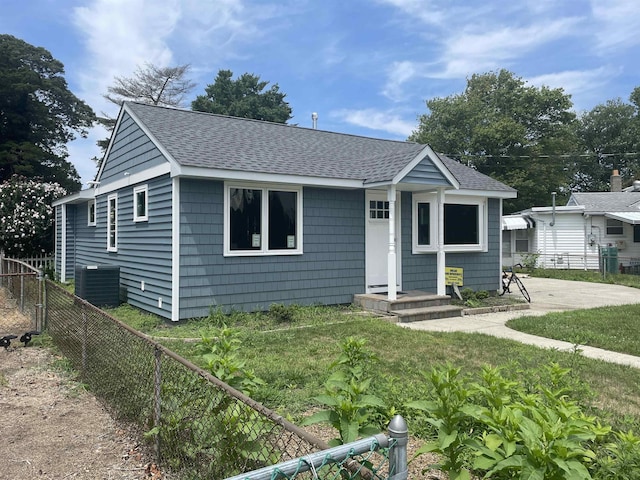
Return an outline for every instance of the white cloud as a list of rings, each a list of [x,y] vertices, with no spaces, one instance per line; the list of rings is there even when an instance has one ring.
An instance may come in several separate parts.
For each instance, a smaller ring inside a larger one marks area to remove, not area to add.
[[[508,66],[509,62],[519,59],[524,55],[543,46],[548,43],[570,35],[581,20],[577,18],[562,18],[555,21],[531,24],[525,27],[505,27],[480,31],[474,29],[457,37],[453,36],[448,39],[445,44],[445,49],[440,59],[443,65],[442,70],[433,75],[442,78],[460,78],[471,74]]]
[[[425,65],[419,62],[405,61],[396,61],[388,68],[387,81],[382,92],[384,96],[394,101],[402,101],[404,96],[403,86],[405,83],[417,77],[424,76],[421,72],[425,70]]]
[[[401,118],[398,113],[390,111],[382,111],[370,108],[357,110],[343,109],[330,112],[330,116],[337,118],[347,123],[361,127],[364,127],[372,130],[383,131],[401,137],[408,137],[416,127],[418,121],[409,122]]]
[[[437,2],[433,0],[379,0],[379,3],[387,4],[397,8],[414,19],[416,18],[429,25],[444,25],[448,17],[452,14],[450,5],[442,7],[436,6]]]
[[[530,84],[539,87],[546,86],[552,88],[563,88],[566,93],[571,95],[575,110],[583,110],[589,105],[593,103],[593,98],[600,98],[599,104],[605,101],[600,94],[602,88],[615,78],[619,72],[612,68],[604,67],[588,70],[571,70],[535,76],[526,79]]]
[[[593,15],[592,32],[596,36],[599,50],[604,54],[614,49],[626,48],[640,44],[640,35],[637,34],[640,30],[640,5],[637,1],[631,0],[591,0]]]

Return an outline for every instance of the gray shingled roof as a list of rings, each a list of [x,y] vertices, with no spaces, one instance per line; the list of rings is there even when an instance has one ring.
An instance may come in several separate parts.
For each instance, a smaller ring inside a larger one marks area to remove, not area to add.
[[[402,141],[385,140],[254,120],[127,102],[126,107],[147,129],[169,154],[182,166],[247,171],[269,174],[285,174],[351,180],[361,180],[365,183],[390,181],[424,150],[425,145]],[[457,180],[462,188],[505,192],[513,189],[446,157],[441,157],[443,162]]]
[[[567,205],[581,205],[585,207],[585,214],[601,214],[609,212],[636,212],[640,210],[640,192],[590,192],[588,193],[573,193]]]

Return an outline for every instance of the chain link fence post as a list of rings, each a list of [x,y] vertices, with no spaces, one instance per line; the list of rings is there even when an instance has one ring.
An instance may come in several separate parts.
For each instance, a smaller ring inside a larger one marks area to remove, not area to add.
[[[36,305],[35,322],[35,331],[43,331],[44,329],[43,307],[44,287],[44,278],[43,271],[39,270],[37,278],[37,301]]]
[[[87,353],[88,331],[88,323],[85,305],[82,303],[81,308],[82,323],[81,348],[81,365],[83,378],[86,378],[87,372]]]
[[[160,428],[161,422],[161,393],[162,381],[161,366],[162,353],[159,348],[155,347],[154,350],[154,422],[154,428]],[[155,437],[155,450],[156,460],[160,462],[160,436],[158,433]]]
[[[389,452],[389,480],[407,480],[408,476],[408,461],[407,457],[408,429],[406,422],[401,415],[395,415],[392,419],[388,427],[388,432],[391,446]]]

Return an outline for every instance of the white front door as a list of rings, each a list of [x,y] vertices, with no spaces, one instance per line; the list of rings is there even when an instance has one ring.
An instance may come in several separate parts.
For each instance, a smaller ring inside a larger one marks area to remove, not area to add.
[[[366,196],[366,293],[373,293],[386,292],[388,288],[388,262],[389,240],[389,205],[386,192],[367,191]],[[398,292],[401,289],[401,255],[399,238],[400,226],[400,196],[398,192],[396,199],[395,208],[396,255]]]

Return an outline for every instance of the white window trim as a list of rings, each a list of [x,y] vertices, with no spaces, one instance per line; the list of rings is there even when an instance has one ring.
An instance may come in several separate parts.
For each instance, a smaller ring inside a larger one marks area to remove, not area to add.
[[[88,221],[87,226],[96,226],[96,214],[97,216],[96,207],[96,203],[95,199],[88,201],[87,208],[87,213]],[[93,219],[91,216],[91,206],[93,206]]]
[[[118,244],[118,199],[117,194],[112,194],[107,197],[107,229],[106,227],[107,235],[107,251],[112,252],[117,252]],[[110,242],[111,232],[111,209],[112,199],[114,202],[115,216],[114,235],[115,245],[111,246]]]
[[[256,184],[248,182],[236,183],[237,182],[229,183],[225,182],[224,191],[224,256],[262,256],[285,255],[301,255],[303,252],[303,227],[302,223],[303,213],[302,187],[293,187],[289,185],[269,184]],[[261,234],[263,238],[261,250],[231,250],[230,245],[230,215],[229,211],[230,207],[230,190],[234,188],[245,189],[261,190],[263,199],[261,207]],[[297,193],[296,232],[297,248],[293,249],[279,250],[268,250],[268,194],[269,190],[274,190],[292,192]]]
[[[133,222],[139,222],[148,221],[148,213],[149,209],[148,198],[148,185],[138,186],[133,188]],[[139,216],[137,215],[138,207],[138,200],[137,202],[138,194],[143,192],[145,197],[145,215]]]
[[[438,249],[438,226],[440,223],[438,218],[437,197],[436,193],[428,193],[424,194],[414,194],[412,201],[412,254],[431,253],[436,253]],[[476,197],[452,195],[448,196],[445,195],[445,204],[457,204],[474,205],[478,206],[479,232],[478,230],[479,244],[472,244],[444,245],[443,247],[445,252],[484,252],[488,251],[488,222],[487,199],[483,197]],[[429,203],[430,221],[430,245],[418,245],[418,203]]]

